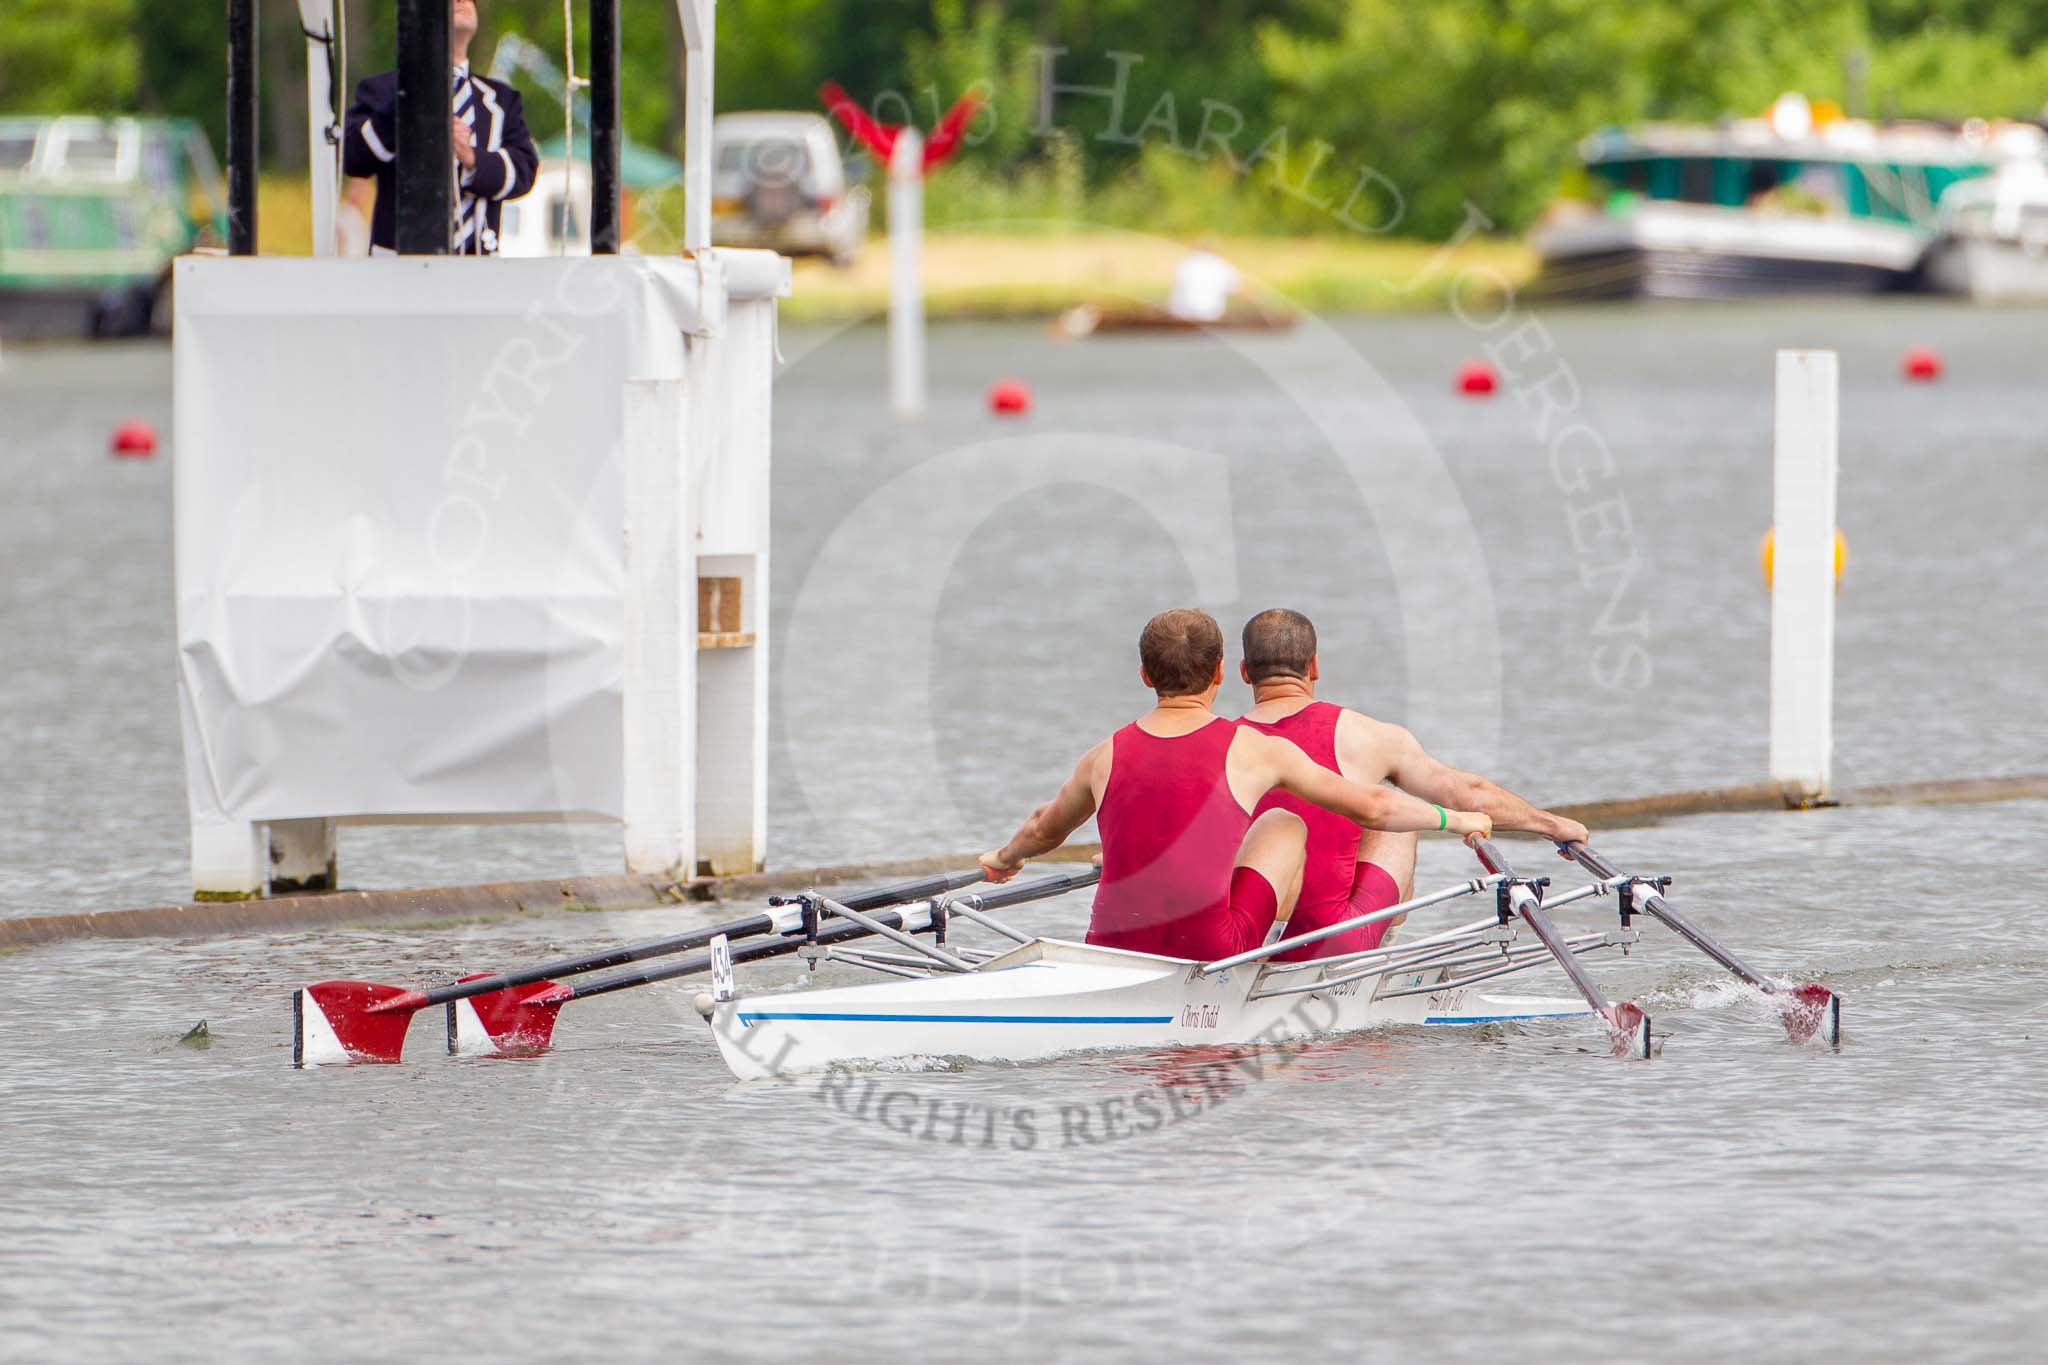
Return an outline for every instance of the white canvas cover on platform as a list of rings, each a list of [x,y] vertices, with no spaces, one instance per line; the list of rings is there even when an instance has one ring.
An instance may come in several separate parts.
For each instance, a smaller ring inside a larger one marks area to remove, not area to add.
[[[194,826],[302,818],[486,816],[552,812],[621,817],[625,380],[684,380],[686,332],[712,333],[723,323],[724,291],[699,277],[718,262],[672,258],[302,260],[188,257],[177,265],[175,520],[180,702]]]

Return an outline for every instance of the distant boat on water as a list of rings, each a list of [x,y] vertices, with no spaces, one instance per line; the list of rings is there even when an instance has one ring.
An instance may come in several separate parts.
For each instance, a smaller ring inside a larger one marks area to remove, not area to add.
[[[1118,333],[1179,334],[1218,332],[1281,332],[1293,329],[1299,322],[1299,315],[1264,310],[1246,306],[1235,306],[1218,319],[1198,320],[1179,317],[1160,307],[1138,304],[1102,306],[1087,302],[1064,310],[1055,321],[1054,332],[1065,340]]]
[[[1922,271],[1928,288],[1989,304],[2048,303],[2048,164],[2035,155],[2003,162],[1993,174],[1956,185],[1941,198],[1937,239],[1930,248]]]
[[[1845,119],[1790,95],[1775,104],[1770,117],[1704,125],[1657,124],[1596,134],[1581,145],[1581,158],[1598,203],[1560,203],[1533,239],[1542,261],[1536,289],[1547,297],[1688,299],[1801,294],[1857,294],[1922,287],[1922,264],[1942,231],[1938,206],[1952,187],[1985,175],[2002,159],[2041,155],[2041,129],[2030,125],[1879,123]]]
[[[216,161],[203,131],[189,119],[68,117],[0,119],[0,332],[9,335],[124,335],[169,329],[171,261],[196,247],[226,240],[225,198]]]

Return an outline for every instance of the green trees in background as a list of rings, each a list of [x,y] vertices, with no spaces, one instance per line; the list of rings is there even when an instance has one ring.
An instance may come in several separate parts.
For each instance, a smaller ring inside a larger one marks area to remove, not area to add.
[[[0,113],[35,113],[133,107],[138,97],[139,53],[126,34],[135,0],[10,0],[0,15]]]
[[[835,77],[886,120],[928,123],[969,87],[991,102],[960,165],[933,183],[933,218],[1079,216],[1170,230],[1318,229],[1345,205],[1355,221],[1438,237],[1456,228],[1471,200],[1506,230],[1525,226],[1554,192],[1578,139],[1597,127],[1652,117],[1699,119],[1759,111],[1788,88],[1874,116],[2038,116],[2048,98],[2048,0],[1448,0],[1203,0],[723,0],[719,7],[719,108],[815,108],[818,82]],[[0,111],[145,110],[194,115],[221,141],[225,0],[9,0],[0,15]],[[670,0],[623,0],[626,128],[634,140],[672,150],[679,140],[681,35]],[[264,0],[264,148],[280,169],[304,165],[302,56],[295,0]],[[498,34],[518,31],[562,63],[561,0],[483,0],[484,33],[473,56],[487,68]],[[391,6],[384,0],[346,0],[351,79],[392,64]],[[1079,93],[1056,98],[1050,132],[1040,121],[1049,46],[1058,83],[1108,85],[1128,52],[1124,106]],[[530,121],[542,138],[560,131],[560,99],[523,78]],[[587,35],[579,34],[577,66],[587,63]]]

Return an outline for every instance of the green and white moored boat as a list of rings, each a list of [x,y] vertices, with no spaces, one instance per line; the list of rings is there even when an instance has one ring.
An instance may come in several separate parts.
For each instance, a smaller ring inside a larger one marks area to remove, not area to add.
[[[2024,125],[2002,130],[1977,121],[1958,129],[1923,123],[1881,124],[1844,118],[1816,119],[1804,100],[1787,96],[1766,119],[1733,120],[1717,125],[1653,124],[1595,134],[1581,145],[1581,157],[1598,204],[1560,203],[1534,239],[1543,261],[1538,287],[1552,297],[1693,299],[1783,294],[1845,294],[1918,287],[1921,262],[1939,233],[1936,206],[1950,186],[1983,175],[2006,154],[2004,140],[2039,131]]]
[[[168,329],[170,264],[177,255],[225,238],[225,201],[218,169],[204,132],[188,119],[65,117],[0,119],[0,335],[118,335]]]

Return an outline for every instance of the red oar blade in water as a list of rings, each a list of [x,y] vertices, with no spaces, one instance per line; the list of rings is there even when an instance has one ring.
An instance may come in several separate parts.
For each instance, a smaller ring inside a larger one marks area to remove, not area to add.
[[[1650,1017],[1634,1002],[1614,1002],[1602,1015],[1609,1027],[1614,1056],[1648,1059],[1652,1054]]]
[[[1786,989],[1763,975],[1678,911],[1661,892],[1664,882],[1633,878],[1632,900],[1641,912],[1653,917],[1740,979],[1772,998],[1791,1041],[1804,1044],[1819,1035],[1831,1046],[1840,1045],[1840,997],[1828,987],[1809,982]],[[1594,875],[1608,881],[1619,877],[1614,865],[1586,844],[1559,844],[1561,850]]]
[[[1803,1045],[1819,1035],[1832,1047],[1840,1044],[1840,998],[1832,989],[1808,982],[1772,995],[1779,1006],[1781,1019],[1792,1042]]]
[[[448,1003],[448,1045],[450,1053],[531,1056],[548,1049],[561,1004],[574,997],[573,987],[553,981],[541,981],[455,1000]],[[489,979],[479,975],[465,978],[464,982]]]
[[[428,1003],[424,993],[406,988],[351,981],[330,981],[303,987],[294,994],[294,1066],[301,1067],[361,1062],[398,1063],[413,1014]]]
[[[739,939],[794,932],[802,924],[802,910],[785,906],[730,922],[493,975],[473,975],[451,984],[421,990],[357,981],[329,981],[305,987],[294,993],[294,1066],[304,1067],[356,1062],[400,1062],[409,1019],[420,1009],[508,991],[518,992],[486,1008],[506,1015],[510,1032],[519,1033],[518,1020],[537,1029],[537,1009],[557,978],[703,948],[715,938]],[[978,867],[972,871],[929,876],[865,892],[844,902],[857,910],[874,909],[957,890],[981,882],[986,874]],[[459,1015],[451,1028],[463,1025]]]

